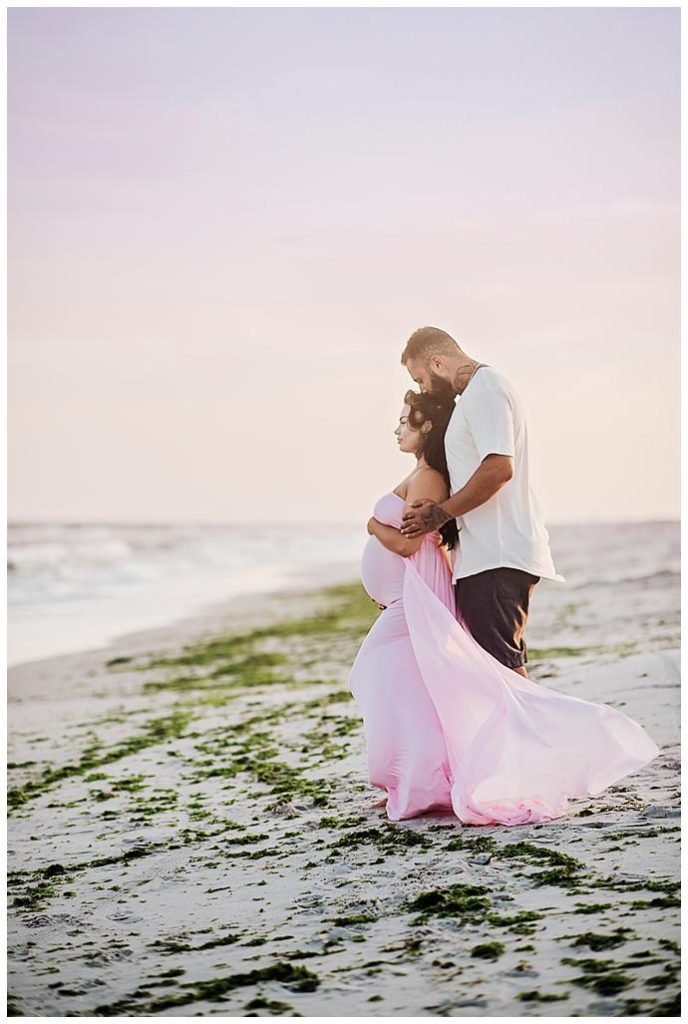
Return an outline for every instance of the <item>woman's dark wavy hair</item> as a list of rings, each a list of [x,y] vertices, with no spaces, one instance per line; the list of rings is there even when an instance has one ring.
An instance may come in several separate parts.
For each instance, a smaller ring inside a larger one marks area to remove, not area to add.
[[[417,452],[418,456],[423,455],[428,465],[441,473],[451,494],[451,487],[444,445],[444,437],[450,419],[455,408],[454,401],[428,393],[418,393],[410,389],[404,396],[404,403],[410,406],[408,423],[415,430],[419,430],[425,422],[429,421],[433,424],[431,430],[422,436],[421,446]],[[449,549],[455,548],[458,538],[457,521],[453,518],[440,528],[442,543]]]

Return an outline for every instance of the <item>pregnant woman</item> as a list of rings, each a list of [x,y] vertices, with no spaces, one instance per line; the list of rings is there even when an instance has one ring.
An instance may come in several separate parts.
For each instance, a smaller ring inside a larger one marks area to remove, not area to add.
[[[616,708],[560,694],[537,684],[497,661],[475,641],[457,616],[448,553],[458,541],[454,519],[438,533],[408,540],[400,532],[403,510],[409,502],[426,498],[438,503],[448,498],[449,482],[444,452],[444,434],[455,405],[436,396],[408,391],[395,432],[400,449],[415,456],[415,469],[392,491],[379,498],[368,526],[370,537],[363,553],[362,580],[367,593],[384,609],[363,642],[350,673],[350,689],[363,714],[370,783],[386,792],[387,817],[395,821],[433,810],[452,811],[463,823],[512,825],[553,819],[566,813],[569,799],[596,794],[654,759],[660,750],[642,727]]]

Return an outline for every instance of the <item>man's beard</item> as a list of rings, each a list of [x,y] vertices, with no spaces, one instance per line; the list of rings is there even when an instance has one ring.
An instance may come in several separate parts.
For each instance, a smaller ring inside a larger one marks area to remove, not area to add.
[[[429,375],[431,384],[430,393],[441,401],[453,402],[458,393],[450,382],[444,378],[438,375],[430,368]]]

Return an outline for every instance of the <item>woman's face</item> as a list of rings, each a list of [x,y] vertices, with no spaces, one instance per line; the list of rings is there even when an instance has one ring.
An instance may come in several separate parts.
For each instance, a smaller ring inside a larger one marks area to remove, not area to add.
[[[420,431],[412,428],[407,420],[411,410],[409,404],[404,404],[401,411],[398,424],[394,432],[400,450],[409,453],[415,453],[418,449],[421,442],[422,436]]]

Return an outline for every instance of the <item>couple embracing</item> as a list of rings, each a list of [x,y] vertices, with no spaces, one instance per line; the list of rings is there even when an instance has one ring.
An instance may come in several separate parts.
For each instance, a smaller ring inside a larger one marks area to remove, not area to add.
[[[528,680],[527,649],[523,636],[532,590],[542,578],[564,582],[554,569],[548,536],[530,481],[526,423],[520,398],[508,381],[491,367],[469,357],[445,331],[425,326],[411,334],[401,359],[420,391],[407,391],[395,433],[400,449],[416,458],[411,473],[375,504],[362,561],[363,586],[382,611],[358,652],[348,682],[364,719],[370,783],[384,791],[388,818],[395,821],[430,811],[449,811],[465,824],[519,824],[553,819],[567,813],[569,800],[595,794],[657,757],[659,749],[642,727],[616,708],[567,696]]]

